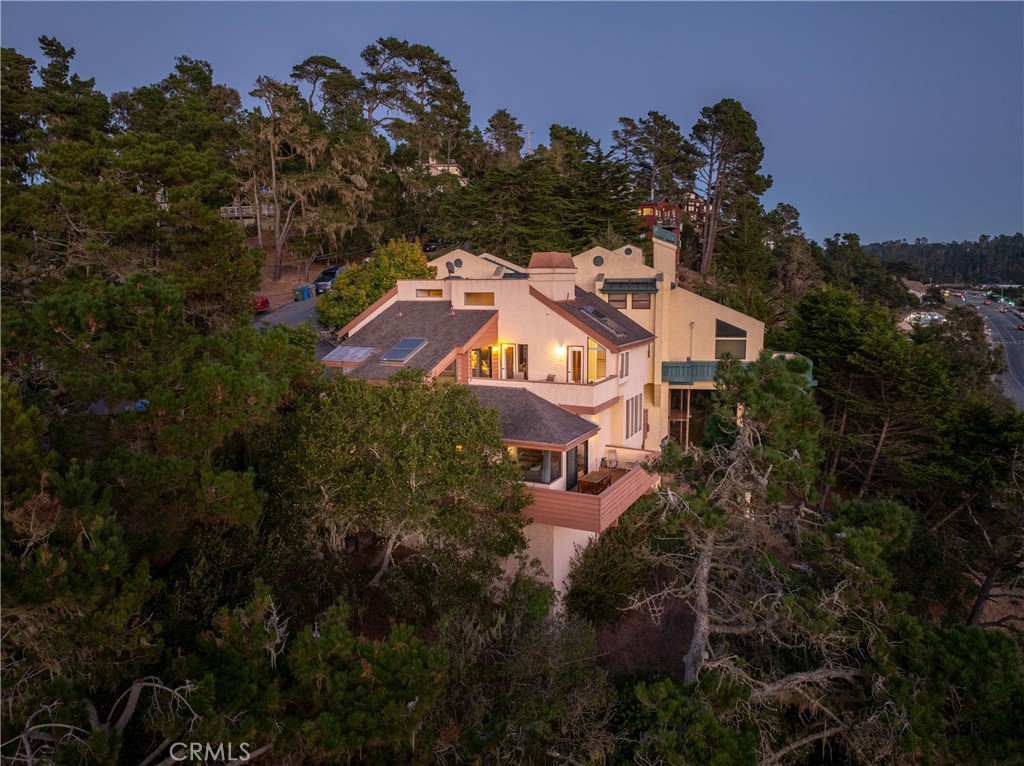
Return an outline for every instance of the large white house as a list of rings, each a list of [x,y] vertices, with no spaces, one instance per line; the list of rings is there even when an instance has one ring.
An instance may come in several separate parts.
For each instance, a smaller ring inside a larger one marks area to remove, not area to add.
[[[593,249],[573,257],[566,253],[535,253],[526,269],[492,255],[454,251],[432,261],[437,279],[403,281],[339,332],[342,343],[323,363],[362,378],[384,381],[404,367],[424,369],[428,377],[469,385],[484,405],[499,410],[504,440],[534,497],[525,512],[533,521],[527,529],[532,551],[560,590],[576,547],[615,523],[624,510],[655,486],[659,479],[643,467],[657,456],[666,437],[688,444],[693,392],[712,390],[717,361],[725,352],[744,360],[754,360],[763,348],[763,323],[683,289],[676,284],[676,246],[669,233],[655,230],[652,266],[647,266],[640,248]]]

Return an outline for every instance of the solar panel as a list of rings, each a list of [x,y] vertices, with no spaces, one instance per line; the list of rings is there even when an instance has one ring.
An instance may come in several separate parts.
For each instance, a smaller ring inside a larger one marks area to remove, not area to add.
[[[419,350],[422,346],[426,344],[427,340],[423,338],[403,338],[395,344],[379,358],[381,362],[404,362]]]
[[[364,361],[371,356],[374,351],[373,347],[349,346],[340,346],[324,356],[324,361],[329,361],[345,363],[359,363]]]

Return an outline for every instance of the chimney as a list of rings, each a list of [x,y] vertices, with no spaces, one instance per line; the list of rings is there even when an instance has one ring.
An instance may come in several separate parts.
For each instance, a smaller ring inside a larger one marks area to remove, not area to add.
[[[532,255],[528,269],[530,284],[547,297],[556,301],[570,300],[574,297],[576,285],[575,281],[576,273],[576,268],[570,253],[558,252],[537,252]]]

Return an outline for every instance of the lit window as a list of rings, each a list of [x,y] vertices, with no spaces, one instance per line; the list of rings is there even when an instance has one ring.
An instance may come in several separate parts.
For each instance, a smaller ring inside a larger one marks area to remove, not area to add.
[[[466,292],[464,295],[464,303],[468,306],[494,306],[494,292]]]
[[[491,378],[491,360],[492,356],[491,347],[486,347],[479,349],[473,349],[470,353],[470,364],[472,377],[487,378]]]
[[[606,361],[607,353],[605,349],[599,345],[592,339],[588,339],[588,355],[587,382],[590,383],[604,379],[606,376]]]
[[[440,289],[416,289],[416,298],[434,298],[443,297],[443,291]]]

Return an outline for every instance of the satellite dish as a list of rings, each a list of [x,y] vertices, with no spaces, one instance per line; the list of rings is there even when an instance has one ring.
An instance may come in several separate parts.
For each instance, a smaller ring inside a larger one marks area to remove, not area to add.
[[[447,270],[449,274],[454,274],[456,266],[450,261],[446,261],[445,265]]]

